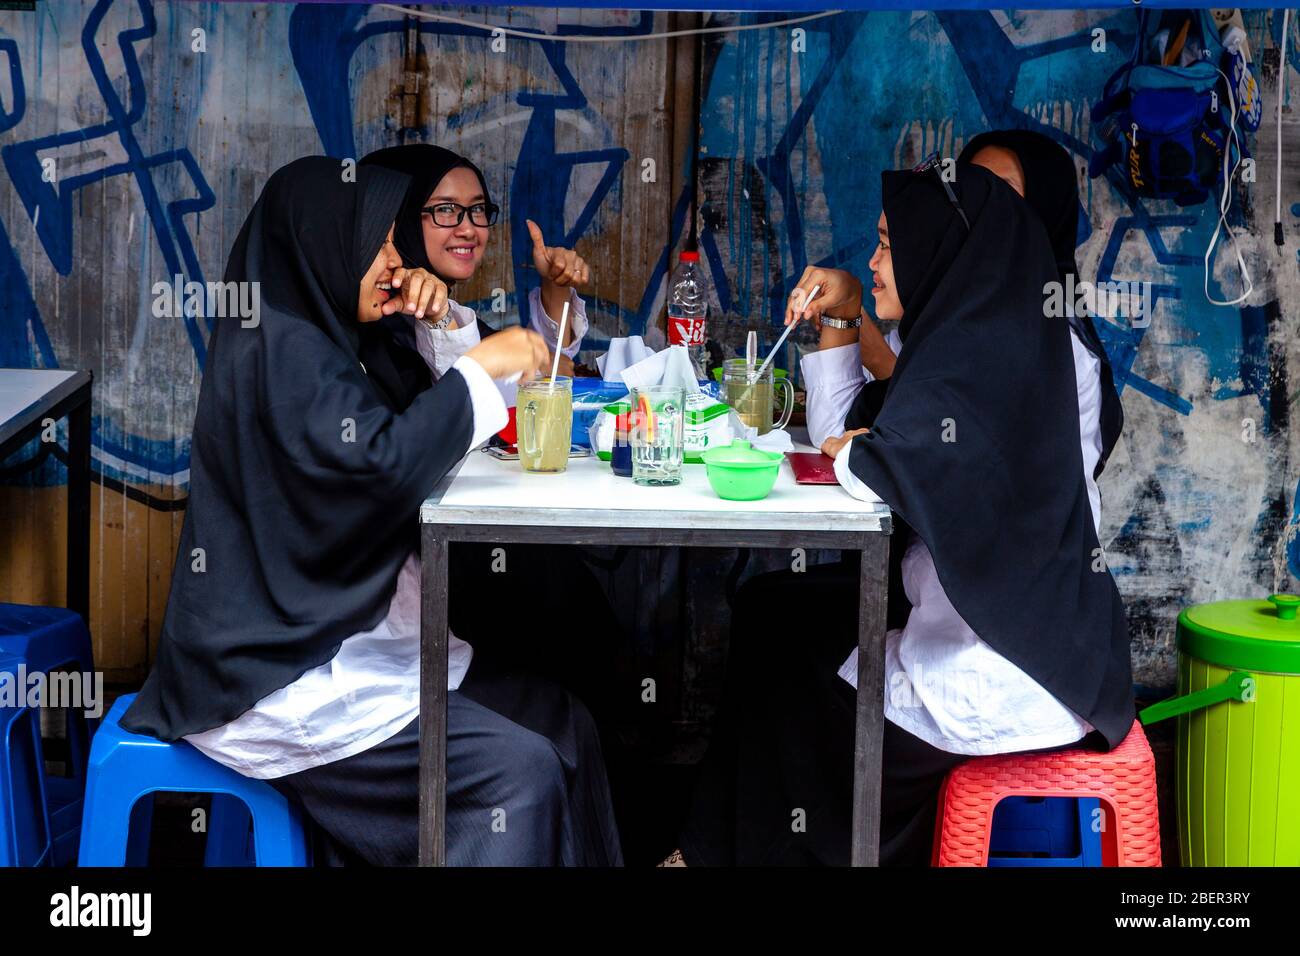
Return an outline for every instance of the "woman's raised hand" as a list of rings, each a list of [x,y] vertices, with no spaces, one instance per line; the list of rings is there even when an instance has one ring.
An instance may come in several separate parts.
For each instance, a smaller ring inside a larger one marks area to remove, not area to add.
[[[399,268],[394,271],[392,281],[393,293],[391,298],[382,305],[381,310],[384,315],[390,315],[400,311],[431,322],[441,320],[448,310],[448,287],[440,278],[424,269],[419,268],[413,269]]]
[[[504,380],[519,372],[521,382],[531,381],[542,367],[549,373],[551,353],[542,337],[535,332],[518,327],[512,327],[488,336],[465,354],[479,363],[492,379]]]
[[[862,306],[862,282],[845,270],[808,267],[792,291],[788,300],[784,324],[789,325],[803,317],[811,320],[815,328],[820,330],[822,314],[828,314],[841,318],[854,318],[860,313]],[[805,301],[815,286],[820,286],[817,297],[811,302]]]

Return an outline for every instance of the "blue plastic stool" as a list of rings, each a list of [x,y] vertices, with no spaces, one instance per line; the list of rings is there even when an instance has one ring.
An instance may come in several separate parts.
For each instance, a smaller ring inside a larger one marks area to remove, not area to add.
[[[75,612],[61,608],[0,603],[0,655],[13,656],[31,673],[70,668],[79,673],[93,674],[93,660],[90,634],[82,618]],[[66,732],[70,755],[68,776],[44,775],[45,794],[53,840],[52,864],[59,866],[76,861],[83,809],[82,805],[91,738],[97,721],[86,717],[83,710],[68,709]],[[39,735],[39,715],[34,715],[37,722]]]
[[[14,686],[19,698],[12,706],[0,706],[0,866],[42,866],[51,863],[53,852],[50,821],[45,794],[45,779],[40,737],[39,711],[25,706],[26,687]],[[20,658],[0,655],[0,671],[6,681],[16,681]]]
[[[151,795],[157,791],[210,793],[214,795],[205,861],[209,865],[247,865],[250,822],[253,860],[257,866],[306,866],[310,864],[309,842],[305,822],[298,808],[266,782],[245,777],[210,759],[185,742],[171,744],[121,729],[120,719],[136,696],[132,694],[117,699],[95,736],[91,751],[79,859],[79,866],[103,866],[146,865],[151,814]]]
[[[995,807],[990,836],[988,867],[1102,867],[1102,835],[1093,826],[1101,802],[1095,798],[1049,797],[1004,797]]]

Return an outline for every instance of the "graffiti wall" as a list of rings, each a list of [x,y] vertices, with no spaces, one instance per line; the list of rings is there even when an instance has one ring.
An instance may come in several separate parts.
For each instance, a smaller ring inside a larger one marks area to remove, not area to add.
[[[189,434],[210,325],[207,315],[155,316],[155,282],[219,280],[229,245],[262,183],[277,166],[306,152],[351,157],[397,142],[440,142],[477,160],[504,211],[481,272],[455,294],[497,327],[517,321],[515,305],[534,284],[523,218],[539,221],[549,242],[576,246],[593,265],[588,363],[613,335],[648,332],[661,322],[665,273],[688,228],[690,198],[717,306],[710,334],[733,352],[752,328],[770,344],[779,332],[778,306],[806,264],[836,264],[866,276],[878,206],[878,169],[910,165],[934,150],[949,157],[987,127],[1026,126],[1050,132],[1076,156],[1087,217],[1077,254],[1086,279],[1151,281],[1156,307],[1139,328],[1119,314],[1100,323],[1127,413],[1126,434],[1103,480],[1103,540],[1131,612],[1138,680],[1159,688],[1172,682],[1172,618],[1187,603],[1288,589],[1300,572],[1290,410],[1300,287],[1300,160],[1282,151],[1284,249],[1271,244],[1277,133],[1271,119],[1249,141],[1261,171],[1229,209],[1256,291],[1240,306],[1207,303],[1203,261],[1218,209],[1132,201],[1110,182],[1083,173],[1093,148],[1089,112],[1107,76],[1129,55],[1136,23],[1131,12],[844,13],[781,27],[760,26],[780,16],[706,15],[706,27],[760,27],[670,40],[650,36],[697,22],[683,14],[459,7],[457,17],[506,28],[498,33],[389,8],[341,5],[151,3],[146,0],[53,0],[0,18],[0,366],[88,368],[95,370],[92,619],[101,665],[123,680],[142,677],[161,618],[187,489]],[[34,446],[0,465],[0,599],[58,602],[62,593],[61,465]],[[1264,79],[1264,115],[1276,109],[1280,17],[1250,11],[1245,26]],[[1210,265],[1209,289],[1222,299],[1239,291],[1235,257],[1221,252]],[[800,332],[782,363],[792,367],[814,340]],[[1283,143],[1300,143],[1289,109],[1282,121]]]
[[[1248,141],[1258,166],[1258,178],[1235,196],[1229,211],[1256,291],[1237,307],[1211,305],[1204,287],[1218,300],[1234,299],[1243,288],[1235,257],[1220,246],[1206,282],[1204,257],[1219,217],[1215,201],[1192,207],[1130,199],[1109,180],[1086,175],[1093,147],[1090,114],[1108,76],[1131,56],[1137,20],[1131,11],[946,13],[900,12],[843,15],[808,25],[804,52],[786,30],[736,34],[706,46],[707,95],[701,122],[701,197],[705,247],[737,345],[750,323],[771,331],[771,317],[807,264],[836,265],[867,276],[879,206],[879,169],[912,166],[934,151],[954,157],[971,137],[987,128],[1024,127],[1048,132],[1075,156],[1086,218],[1076,253],[1083,278],[1092,281],[1150,281],[1153,304],[1145,321],[1117,314],[1097,321],[1126,410],[1125,434],[1102,479],[1103,543],[1129,609],[1137,680],[1156,689],[1172,685],[1174,618],[1187,604],[1233,597],[1254,597],[1293,587],[1300,565],[1295,532],[1295,440],[1289,428],[1300,304],[1296,248],[1300,163],[1293,152],[1282,152],[1284,249],[1273,246],[1279,16],[1249,12],[1244,23],[1263,76],[1265,125]],[[1282,143],[1300,144],[1300,132],[1288,110],[1283,114]],[[1300,61],[1288,50],[1291,84]],[[797,350],[816,346],[811,329]]]

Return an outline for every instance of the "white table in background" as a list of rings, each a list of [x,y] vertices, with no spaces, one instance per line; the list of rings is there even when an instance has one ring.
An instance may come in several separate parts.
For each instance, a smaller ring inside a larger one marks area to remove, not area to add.
[[[68,417],[68,449],[66,453],[52,442],[49,448],[68,468],[68,487],[66,606],[88,620],[89,606],[90,509],[91,419],[92,372],[76,371],[0,368],[0,462],[41,433],[48,422]]]

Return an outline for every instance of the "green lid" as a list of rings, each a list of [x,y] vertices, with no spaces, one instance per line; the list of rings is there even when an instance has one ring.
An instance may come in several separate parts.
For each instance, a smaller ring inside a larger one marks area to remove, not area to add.
[[[785,458],[782,453],[765,451],[753,448],[750,442],[742,439],[734,439],[730,444],[709,449],[702,453],[701,458],[706,465],[744,468],[769,467]]]
[[[1187,608],[1178,617],[1178,646],[1181,651],[1195,658],[1225,667],[1247,669],[1280,674],[1300,675],[1300,620],[1296,617],[1300,604],[1300,596],[1276,593],[1265,600],[1221,601]]]

